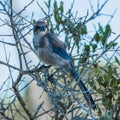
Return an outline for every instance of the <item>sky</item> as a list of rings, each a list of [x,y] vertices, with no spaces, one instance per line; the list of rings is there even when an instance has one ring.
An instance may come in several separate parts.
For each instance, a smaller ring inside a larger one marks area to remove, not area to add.
[[[109,0],[109,1],[103,10],[102,13],[112,15],[116,9],[117,9],[116,13],[111,22],[110,23],[112,30],[112,31],[116,34],[112,36],[114,37],[110,39],[112,39],[119,34],[120,34],[119,30],[120,28],[120,0]],[[40,2],[38,3],[45,9],[46,9],[45,6],[44,1],[48,1],[46,0],[35,0],[35,2],[28,7],[24,13],[23,11],[23,16],[27,16],[28,21],[30,18],[31,20],[31,16],[34,12],[34,19],[38,20],[39,19],[45,17],[41,10],[40,9],[36,4],[36,2]],[[16,55],[16,51],[17,52],[15,48],[8,46],[10,47],[5,46],[4,45],[0,43],[0,60],[2,61],[6,61],[5,54],[5,48],[7,47],[6,52],[8,57],[9,55],[10,57],[10,64],[17,66],[18,66],[18,56]],[[90,9],[89,2],[89,0],[74,0],[76,1],[74,5],[73,12],[78,11],[78,13],[81,17],[82,16],[86,15],[87,10]],[[24,6],[30,2],[30,0],[13,0],[14,3],[13,3],[15,11],[20,11]],[[1,81],[0,85],[7,79],[9,75],[9,71],[8,68],[2,65],[0,65],[0,75]],[[88,26],[92,29],[93,25],[94,24],[98,25],[98,22],[102,23],[102,25],[107,25],[105,24],[109,21],[108,17],[98,17],[98,20],[97,18],[95,22]],[[6,27],[0,27],[0,34],[10,34],[12,33],[11,30]],[[70,5],[71,7],[72,0],[64,0],[64,2],[65,10],[69,9]],[[0,40],[9,41],[11,41],[12,38],[11,37],[7,38],[3,37],[5,36],[0,36]],[[98,0],[91,0],[93,4],[93,7],[96,8],[96,5]],[[13,76],[15,79],[18,73],[17,71],[12,71]],[[0,13],[0,18],[5,19],[6,19],[6,17]],[[104,1],[105,0],[100,0],[100,3],[103,3]],[[8,86],[10,85],[9,81],[6,85]],[[29,38],[31,42],[32,45],[32,38]],[[118,43],[120,44],[120,39],[118,39]],[[91,14],[90,10],[89,12],[89,16]],[[58,2],[61,0],[57,0]],[[0,1],[4,1],[2,0],[0,0]],[[0,23],[1,25],[1,20]]]

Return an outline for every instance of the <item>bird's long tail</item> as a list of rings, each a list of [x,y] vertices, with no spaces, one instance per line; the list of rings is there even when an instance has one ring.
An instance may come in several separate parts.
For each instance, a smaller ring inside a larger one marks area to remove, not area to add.
[[[88,106],[89,104],[91,108],[92,107],[95,111],[96,107],[95,102],[94,101],[88,90],[85,86],[83,82],[80,80],[79,79],[79,75],[75,69],[73,67],[70,72],[71,72],[71,74],[74,78],[76,81],[77,83],[78,81],[78,84],[83,93],[84,96],[88,104]]]

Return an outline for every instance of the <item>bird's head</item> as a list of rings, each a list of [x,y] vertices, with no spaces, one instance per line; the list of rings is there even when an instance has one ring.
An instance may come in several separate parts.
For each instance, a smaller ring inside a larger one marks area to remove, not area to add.
[[[44,35],[48,32],[48,27],[45,21],[38,21],[34,23],[33,32],[35,35],[43,36]]]

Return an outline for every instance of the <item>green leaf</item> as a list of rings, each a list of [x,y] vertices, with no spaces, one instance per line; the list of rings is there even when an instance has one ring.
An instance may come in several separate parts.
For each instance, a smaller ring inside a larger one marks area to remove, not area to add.
[[[106,42],[106,41],[110,35],[111,33],[110,25],[106,25],[105,30],[103,33],[104,37],[103,35],[103,46]]]
[[[105,44],[107,39],[108,39],[111,34],[111,30],[110,25],[106,25],[105,30],[103,34],[104,35],[103,38],[103,46]]]
[[[111,34],[111,30],[110,25],[106,25],[105,31],[106,37],[106,38],[110,36]]]
[[[56,21],[57,23],[59,18],[58,11],[57,1],[54,1],[54,17]]]
[[[76,29],[80,29],[82,25],[82,23],[80,22],[76,25]]]
[[[57,3],[57,1],[55,0],[54,3],[54,9],[57,9],[58,8]]]
[[[119,43],[115,43],[114,41],[110,41],[112,42],[109,42],[106,46],[107,49],[108,47],[110,48],[108,49],[113,48]]]
[[[100,66],[97,66],[95,70],[95,73],[98,74],[102,71],[101,70]]]
[[[93,51],[94,53],[97,47],[97,44],[91,44]]]
[[[109,85],[110,83],[111,88],[113,91],[113,92],[118,90],[118,84],[116,80],[115,79],[111,79]]]
[[[87,29],[85,25],[84,26],[83,25],[80,31],[80,32],[82,35],[87,34]]]
[[[90,51],[90,45],[85,45],[85,51],[89,53]]]
[[[103,84],[104,88],[106,85],[108,88],[110,77],[111,79],[111,76],[107,74],[104,74]]]
[[[104,29],[103,28],[100,24],[99,22],[98,26],[99,24],[99,30],[96,34],[94,38],[95,38],[96,42],[99,42],[100,39],[102,44],[105,48],[106,47],[105,44],[106,46],[105,42],[106,43],[108,38],[109,38],[111,34],[111,30],[110,25],[106,25]]]
[[[65,38],[65,42],[67,45],[68,51],[70,48],[70,41],[71,37],[67,36]]]
[[[97,92],[101,94],[103,94],[104,93],[104,89],[103,91],[100,87],[98,90],[97,88]]]
[[[113,72],[111,65],[110,66],[109,64],[108,69],[109,76],[112,76]]]
[[[98,43],[99,42],[101,38],[98,32],[96,32],[96,34],[94,36],[95,41]]]
[[[102,81],[104,81],[102,76],[99,76],[98,80],[97,80],[100,86],[104,86],[104,82]]]
[[[115,57],[115,62],[117,62],[120,66],[120,62],[116,56]]]
[[[60,5],[60,10],[62,14],[64,12],[64,8],[63,7],[64,4],[61,0]]]
[[[100,108],[98,106],[98,115],[101,116],[102,114],[102,112]]]

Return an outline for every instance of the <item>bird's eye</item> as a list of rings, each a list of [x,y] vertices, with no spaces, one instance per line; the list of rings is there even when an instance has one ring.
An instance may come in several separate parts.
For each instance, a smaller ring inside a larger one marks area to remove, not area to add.
[[[40,27],[39,26],[35,26],[34,29],[34,31],[36,31],[40,29]]]
[[[43,26],[41,26],[40,29],[40,31],[45,31],[45,27]]]

